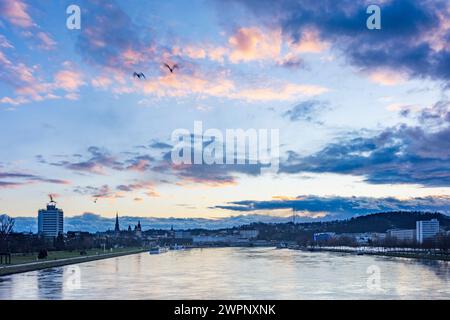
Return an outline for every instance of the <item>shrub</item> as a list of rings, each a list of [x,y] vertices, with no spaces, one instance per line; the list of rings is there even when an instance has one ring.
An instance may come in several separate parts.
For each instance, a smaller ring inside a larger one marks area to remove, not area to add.
[[[45,249],[43,249],[39,251],[38,255],[38,259],[44,259],[48,257],[48,251]]]

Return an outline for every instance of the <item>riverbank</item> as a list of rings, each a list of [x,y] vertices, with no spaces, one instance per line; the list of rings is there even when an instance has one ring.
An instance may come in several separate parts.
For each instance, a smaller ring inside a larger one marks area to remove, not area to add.
[[[10,265],[4,266],[0,266],[0,276],[11,275],[11,274],[20,273],[44,269],[63,266],[68,265],[81,263],[98,260],[105,259],[127,255],[134,254],[147,251],[146,249],[138,248],[128,249],[123,249],[118,251],[107,253],[86,255],[74,257],[54,259],[52,260],[47,259],[43,261],[29,262]]]
[[[312,248],[300,248],[296,250],[298,250],[314,252],[318,252],[322,251],[331,252],[351,254],[358,255],[372,255],[403,258],[432,260],[450,261],[450,255],[436,254],[427,251],[423,252],[394,251],[377,251],[365,250],[354,248],[353,250],[349,249],[330,248],[322,247],[316,247]]]

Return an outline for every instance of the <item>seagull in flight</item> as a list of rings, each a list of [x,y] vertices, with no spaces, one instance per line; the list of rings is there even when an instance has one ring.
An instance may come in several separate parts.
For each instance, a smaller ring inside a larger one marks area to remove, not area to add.
[[[169,69],[172,74],[174,70],[174,69],[179,68],[177,64],[174,64],[171,68],[167,63],[163,63],[165,64],[163,65]]]
[[[140,73],[134,72],[133,75],[133,77],[137,77],[139,79],[146,79],[145,75],[141,72]]]

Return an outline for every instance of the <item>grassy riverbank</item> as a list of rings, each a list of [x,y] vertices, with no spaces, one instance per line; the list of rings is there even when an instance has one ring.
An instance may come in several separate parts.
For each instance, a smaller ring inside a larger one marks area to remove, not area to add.
[[[109,258],[137,253],[146,251],[146,249],[140,248],[119,248],[104,252],[99,249],[86,250],[86,255],[80,255],[80,251],[53,251],[48,253],[48,258],[39,260],[37,258],[37,254],[21,255],[13,255],[11,261],[11,265],[0,265],[0,276],[43,269],[79,263]]]

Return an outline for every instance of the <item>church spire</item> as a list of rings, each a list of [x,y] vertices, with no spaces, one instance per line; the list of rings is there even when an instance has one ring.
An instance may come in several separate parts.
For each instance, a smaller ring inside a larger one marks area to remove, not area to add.
[[[116,217],[115,228],[115,232],[120,232],[119,222],[118,218],[118,214],[116,211]]]

